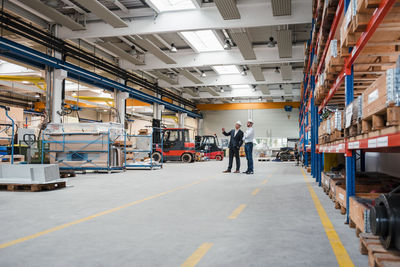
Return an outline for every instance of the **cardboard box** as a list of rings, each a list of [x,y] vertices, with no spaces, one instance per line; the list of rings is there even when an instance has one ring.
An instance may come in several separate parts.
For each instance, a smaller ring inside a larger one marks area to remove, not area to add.
[[[350,209],[349,210],[349,217],[359,231],[366,233],[370,232],[369,219],[369,210],[373,205],[373,201],[381,194],[377,193],[359,193],[349,198]]]
[[[386,79],[386,75],[383,75],[380,77],[364,91],[363,95],[362,110],[362,118],[365,119],[370,117],[374,114],[381,112],[387,107],[387,100]]]

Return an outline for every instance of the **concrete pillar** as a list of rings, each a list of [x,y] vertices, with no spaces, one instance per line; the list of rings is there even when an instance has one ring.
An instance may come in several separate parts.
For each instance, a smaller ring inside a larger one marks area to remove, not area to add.
[[[183,113],[179,112],[178,115],[179,128],[184,128],[185,126],[185,118],[187,117],[187,113]]]
[[[153,106],[153,118],[159,120],[163,119],[162,118],[162,112],[164,109],[164,105],[159,105],[161,104],[154,103]]]
[[[52,71],[51,70],[49,76],[53,76],[51,80],[52,87],[51,85],[52,92],[51,97],[51,122],[56,123],[61,123],[61,118],[60,113],[62,110],[62,92],[63,82],[64,80],[67,76],[67,72],[64,70],[58,69],[56,69]]]
[[[203,136],[203,130],[204,120],[200,118],[197,118],[197,135],[201,136],[202,134]]]
[[[254,110],[250,109],[248,111],[248,119],[254,120],[253,119],[253,111]]]
[[[116,121],[120,122],[123,126],[125,123],[126,103],[125,99],[126,100],[129,96],[130,95],[126,92],[120,92],[122,91],[115,90],[114,93],[115,107],[117,110],[117,115],[119,118],[120,119]]]

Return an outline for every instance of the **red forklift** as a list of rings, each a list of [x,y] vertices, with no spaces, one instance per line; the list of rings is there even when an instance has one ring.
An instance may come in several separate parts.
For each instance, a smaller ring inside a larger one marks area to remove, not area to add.
[[[200,152],[204,153],[205,156],[211,159],[216,159],[214,160],[222,161],[224,157],[224,153],[223,149],[219,147],[218,140],[216,135],[207,135],[203,136],[196,136],[195,139],[196,143],[196,147],[195,148],[196,152]]]
[[[189,133],[189,129],[183,128],[164,128],[161,132],[162,143],[161,140],[155,140],[154,148],[152,155],[153,160],[157,162],[164,161],[180,161],[186,163],[190,163],[195,161],[195,144],[190,141]]]

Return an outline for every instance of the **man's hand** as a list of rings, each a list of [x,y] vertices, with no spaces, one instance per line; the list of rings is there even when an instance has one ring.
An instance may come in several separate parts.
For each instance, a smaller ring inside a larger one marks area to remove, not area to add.
[[[225,128],[222,128],[222,132],[225,132]]]

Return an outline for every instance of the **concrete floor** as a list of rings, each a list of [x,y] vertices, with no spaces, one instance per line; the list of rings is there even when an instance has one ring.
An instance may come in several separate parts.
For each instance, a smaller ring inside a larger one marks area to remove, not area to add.
[[[197,266],[338,266],[336,259],[300,170],[291,163],[255,162],[256,174],[251,176],[243,174],[221,174],[228,163],[211,161],[191,164],[167,163],[163,170],[147,171],[130,171],[108,175],[104,174],[88,174],[69,179],[67,188],[56,191],[34,193],[26,192],[0,192],[0,245],[13,240],[40,232],[50,228],[74,221],[75,223],[17,244],[0,249],[0,266],[179,266],[203,243],[210,242],[214,244],[200,261]],[[353,230],[344,224],[344,217],[335,209],[331,201],[318,186],[312,185],[355,266],[368,266],[367,257],[358,253],[358,241]],[[241,204],[248,205],[235,219],[228,219],[229,215]],[[104,214],[97,213],[128,204],[130,205]],[[94,214],[99,216],[87,218],[84,222],[75,221]],[[255,196],[251,193],[257,188],[261,189]]]

